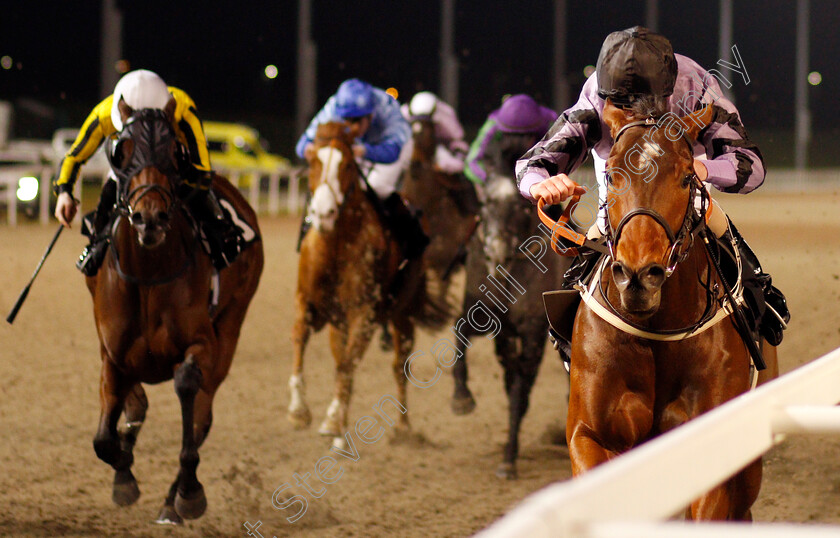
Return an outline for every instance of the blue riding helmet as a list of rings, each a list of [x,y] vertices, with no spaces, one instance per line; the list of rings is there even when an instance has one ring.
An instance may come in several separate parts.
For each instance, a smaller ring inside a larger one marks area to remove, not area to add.
[[[335,113],[342,118],[356,118],[368,115],[372,113],[375,107],[374,95],[372,87],[369,83],[356,79],[348,79],[339,86],[336,96],[336,102]]]

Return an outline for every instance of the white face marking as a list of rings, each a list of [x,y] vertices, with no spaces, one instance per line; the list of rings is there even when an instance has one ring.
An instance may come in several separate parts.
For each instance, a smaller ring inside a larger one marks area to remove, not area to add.
[[[649,142],[645,142],[642,148],[648,160],[651,160],[658,156],[660,156],[664,153],[658,144]]]
[[[322,171],[318,186],[315,190],[309,208],[309,215],[314,226],[320,231],[332,231],[338,215],[338,207],[344,201],[338,178],[338,169],[343,157],[342,153],[338,149],[327,146],[317,150],[317,156],[322,165]]]

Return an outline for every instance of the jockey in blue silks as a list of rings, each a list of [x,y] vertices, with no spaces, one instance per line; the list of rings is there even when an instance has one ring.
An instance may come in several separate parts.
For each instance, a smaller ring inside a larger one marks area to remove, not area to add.
[[[389,226],[402,247],[406,259],[418,258],[429,243],[416,216],[408,207],[396,191],[401,175],[410,161],[412,150],[411,127],[402,115],[398,101],[383,90],[358,79],[348,79],[340,85],[336,94],[330,97],[324,106],[314,117],[296,145],[296,152],[299,157],[306,158],[311,150],[317,129],[320,124],[331,122],[343,122],[357,125],[360,135],[354,143],[352,149],[367,183],[381,201]]]

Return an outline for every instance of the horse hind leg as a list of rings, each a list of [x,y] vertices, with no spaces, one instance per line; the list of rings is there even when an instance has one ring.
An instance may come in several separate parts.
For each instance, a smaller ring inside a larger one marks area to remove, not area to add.
[[[118,429],[121,451],[132,455],[133,461],[133,449],[145,418],[148,407],[148,401],[142,385],[138,383],[129,392],[124,403],[125,423],[123,427]],[[135,478],[129,467],[115,471],[112,495],[112,499],[115,504],[122,506],[132,505],[140,496],[140,491]]]
[[[206,509],[207,503],[203,488],[196,475],[196,470],[199,463],[198,438],[194,430],[195,421],[196,397],[200,389],[202,380],[202,372],[191,354],[177,369],[174,376],[175,389],[181,405],[183,430],[182,439],[182,449],[180,455],[180,477],[174,502],[174,508],[178,515],[185,519],[194,519],[200,517]]]
[[[407,380],[405,372],[405,364],[414,346],[414,326],[410,319],[402,317],[394,320],[393,327],[393,333],[395,345],[394,354],[394,361],[392,365],[393,373],[397,386],[397,399],[407,410]],[[395,426],[397,435],[407,434],[410,429],[410,425],[407,412],[400,414],[397,422]]]
[[[133,463],[133,455],[130,449],[126,451],[117,430],[117,424],[131,386],[120,379],[119,373],[102,350],[103,358],[101,369],[100,396],[101,414],[97,432],[94,438],[93,445],[98,458],[110,465],[115,471],[115,478],[112,493],[112,500],[117,504],[123,506],[131,504],[136,501],[140,494],[130,468]]]

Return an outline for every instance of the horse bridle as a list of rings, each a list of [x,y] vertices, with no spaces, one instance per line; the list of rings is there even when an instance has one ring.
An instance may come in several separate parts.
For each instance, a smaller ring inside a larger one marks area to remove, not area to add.
[[[615,261],[617,246],[623,229],[632,218],[643,215],[650,217],[664,229],[669,241],[669,249],[664,261],[666,277],[673,273],[677,265],[687,257],[695,236],[705,222],[705,215],[710,202],[710,196],[695,173],[687,178],[690,188],[687,206],[679,231],[675,234],[665,218],[657,211],[647,208],[639,208],[632,210],[624,215],[615,229],[612,225],[606,200],[602,206],[606,214],[607,228],[605,236],[611,258]],[[630,128],[637,127],[649,128],[655,126],[656,122],[654,118],[627,123],[619,130],[614,139],[614,146],[622,135]],[[701,197],[701,205],[699,215],[694,211],[694,202],[698,191]],[[693,150],[691,142],[683,131],[682,138],[686,143],[692,156]],[[608,169],[605,173],[607,184],[611,184],[611,178]],[[681,247],[688,241],[687,248]]]
[[[177,151],[181,148],[166,116],[163,111],[154,109],[143,109],[136,112],[125,121],[124,127],[106,155],[118,180],[118,191],[116,207],[117,217],[113,224],[111,235],[113,236],[121,218],[126,218],[133,228],[136,224],[134,205],[150,193],[157,193],[164,200],[167,219],[159,226],[167,232],[171,229],[172,213],[178,208],[182,208],[184,201],[175,195],[175,187],[171,178],[179,173],[168,150],[173,140]],[[188,254],[179,268],[173,273],[164,277],[152,279],[144,279],[125,273],[121,267],[119,253],[116,244],[111,244],[116,270],[121,279],[136,285],[153,286],[169,283],[182,276],[193,263],[195,250],[199,239],[198,233],[194,233],[192,248],[185,244]],[[147,167],[155,167],[167,178],[168,188],[158,184],[144,184],[129,190],[132,179]],[[133,137],[133,126],[149,129],[144,124],[139,122],[139,118],[154,119],[155,133],[145,132],[139,137]],[[117,161],[120,144],[124,144],[127,140],[131,140],[134,145],[128,162]],[[157,142],[153,144],[148,141],[150,133]]]
[[[158,193],[164,202],[168,219],[161,225],[165,230],[169,229],[172,213],[182,201],[174,195],[175,187],[172,183],[172,177],[179,173],[169,149],[174,141],[178,151],[178,141],[164,112],[156,109],[143,109],[136,112],[125,121],[124,127],[107,154],[109,161],[118,180],[118,194],[116,208],[119,214],[126,217],[134,227],[134,204],[151,193]],[[168,180],[169,188],[156,184],[141,185],[129,191],[131,179],[148,167],[154,167],[161,171]],[[132,140],[133,148],[128,162],[123,162],[125,156],[120,153],[127,140]],[[138,121],[140,118],[154,120],[151,132],[147,125]],[[136,129],[146,129],[139,137],[134,137],[132,132]]]

